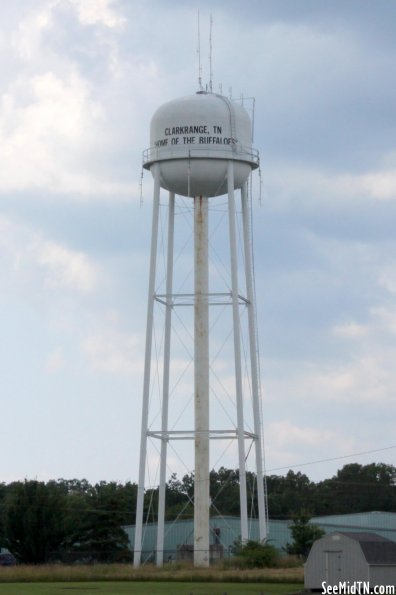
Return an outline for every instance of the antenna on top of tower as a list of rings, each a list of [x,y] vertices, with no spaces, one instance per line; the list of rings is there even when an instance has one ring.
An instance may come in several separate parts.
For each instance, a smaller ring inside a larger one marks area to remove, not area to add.
[[[212,57],[212,35],[213,21],[212,14],[210,14],[210,24],[209,45],[209,65],[210,75],[209,86],[209,90],[212,94],[213,88],[213,78]]]
[[[200,17],[199,8],[198,10],[197,18],[198,38],[197,52],[198,56],[198,83],[199,91],[203,91],[202,80],[202,73],[201,56],[200,35]]]

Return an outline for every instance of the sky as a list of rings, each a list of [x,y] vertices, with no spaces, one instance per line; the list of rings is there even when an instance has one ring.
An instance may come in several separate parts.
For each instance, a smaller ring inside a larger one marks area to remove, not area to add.
[[[285,474],[290,467],[317,481],[331,476],[347,462],[396,464],[396,441],[394,437],[396,370],[396,91],[396,3],[392,0],[268,0],[179,2],[160,0],[17,0],[0,4],[0,322],[1,434],[0,483],[21,479],[86,478],[90,481],[137,481],[153,181],[146,171],[140,190],[142,153],[149,145],[150,117],[163,102],[197,91],[197,8],[200,12],[202,77],[208,82],[208,37],[210,13],[213,18],[212,47],[214,89],[235,97],[255,97],[254,144],[261,156],[261,186],[257,175],[252,195],[255,268],[266,465],[268,473]],[[229,353],[225,352],[219,364],[229,382]],[[175,365],[182,371],[186,358],[175,352]],[[231,448],[223,465],[237,467]],[[169,471],[185,472],[175,457]],[[192,391],[186,379],[183,390]]]

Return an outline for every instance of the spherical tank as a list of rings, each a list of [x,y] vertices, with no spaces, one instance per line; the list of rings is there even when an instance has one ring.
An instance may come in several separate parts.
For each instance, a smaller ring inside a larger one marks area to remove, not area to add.
[[[218,196],[227,193],[227,169],[229,160],[234,161],[234,188],[240,188],[247,179],[252,169],[257,168],[259,162],[258,153],[252,147],[251,121],[248,114],[243,106],[221,95],[203,92],[199,92],[166,103],[157,109],[152,118],[150,134],[151,147],[144,152],[143,166],[151,171],[155,163],[159,165],[160,184],[162,188],[183,196]]]

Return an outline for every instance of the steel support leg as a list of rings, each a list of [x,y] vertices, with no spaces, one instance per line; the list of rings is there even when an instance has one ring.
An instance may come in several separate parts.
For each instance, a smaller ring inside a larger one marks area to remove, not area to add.
[[[158,517],[156,559],[157,566],[162,566],[164,553],[164,536],[166,481],[167,446],[168,442],[168,438],[166,434],[168,430],[169,387],[170,365],[171,332],[172,304],[173,278],[174,227],[175,201],[175,193],[169,193],[168,227],[167,246],[166,301],[164,346],[164,362],[163,379],[162,402],[162,421],[161,425],[162,437],[161,443],[160,466],[159,492]]]
[[[241,193],[243,228],[245,271],[248,306],[249,342],[251,369],[252,391],[252,399],[254,422],[254,431],[256,435],[255,446],[257,481],[258,509],[259,517],[259,535],[261,541],[265,541],[267,534],[267,520],[266,499],[263,470],[263,455],[262,426],[260,402],[259,369],[257,339],[255,301],[251,247],[250,220],[249,216],[250,212],[247,188],[247,182],[242,187]]]
[[[242,381],[241,358],[241,348],[240,327],[237,262],[236,235],[236,214],[234,190],[234,165],[231,159],[228,163],[228,198],[229,220],[229,231],[231,270],[232,305],[233,317],[234,353],[235,367],[235,380],[237,415],[238,451],[239,467],[240,497],[241,537],[243,543],[248,540],[248,526],[245,453],[244,421],[243,406]]]
[[[143,512],[144,502],[145,480],[147,449],[147,439],[150,385],[151,360],[153,328],[154,302],[158,235],[159,205],[160,192],[159,169],[159,165],[155,163],[153,172],[154,178],[154,189],[152,223],[151,252],[150,261],[149,284],[147,313],[146,336],[143,392],[143,401],[141,427],[139,474],[137,500],[134,551],[134,566],[138,567],[141,561],[142,545]]]

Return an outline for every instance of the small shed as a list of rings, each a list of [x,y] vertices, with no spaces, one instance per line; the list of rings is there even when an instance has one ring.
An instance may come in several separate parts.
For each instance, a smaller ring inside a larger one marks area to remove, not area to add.
[[[324,536],[316,541],[312,547],[305,565],[304,578],[305,589],[322,590],[325,583],[330,586],[338,585],[347,581],[351,583],[358,581],[365,581],[367,589],[372,589],[376,586],[383,585],[396,585],[396,543],[386,538],[373,533],[355,532],[335,532]]]

